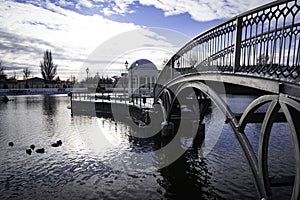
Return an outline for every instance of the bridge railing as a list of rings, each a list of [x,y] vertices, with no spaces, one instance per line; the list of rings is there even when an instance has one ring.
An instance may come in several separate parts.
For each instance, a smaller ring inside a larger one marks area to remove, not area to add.
[[[300,78],[300,46],[299,42],[300,32],[300,27],[299,0],[280,0],[265,5],[237,16],[214,27],[195,37],[180,49],[168,62],[162,72],[158,80],[158,86],[155,91],[160,89],[159,85],[162,85],[175,77],[186,73],[203,72],[210,72],[233,73],[245,74],[253,76],[262,76],[266,78],[275,78],[299,84]]]

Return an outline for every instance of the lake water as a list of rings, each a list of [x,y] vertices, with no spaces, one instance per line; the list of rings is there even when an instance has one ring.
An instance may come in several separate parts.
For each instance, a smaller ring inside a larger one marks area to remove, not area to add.
[[[181,158],[167,167],[160,169],[150,163],[148,157],[139,157],[131,156],[143,152],[153,152],[155,141],[136,139],[131,136],[135,131],[124,122],[116,122],[111,119],[78,115],[71,116],[71,111],[66,107],[70,105],[70,99],[66,96],[16,96],[10,98],[14,100],[5,104],[0,102],[0,199],[184,199],[258,199],[254,181],[246,159],[231,129],[226,125],[222,126],[220,134],[214,137],[216,124],[223,124],[217,120],[219,114],[212,109],[212,113],[205,119],[206,125],[206,136],[203,147],[190,147]],[[293,149],[288,127],[284,124],[275,124],[272,130],[270,153],[270,176],[293,175],[294,169]],[[260,124],[251,124],[246,127],[246,132],[253,146],[257,149]],[[240,102],[250,102],[252,98],[246,97],[235,98],[229,97],[228,101],[236,112],[246,106]],[[292,189],[291,187],[272,189],[274,199],[288,199]],[[25,151],[32,143],[38,148],[45,148],[45,153],[28,155]],[[62,146],[54,148],[50,145],[58,140],[62,140]],[[7,146],[10,141],[15,142],[13,147]]]

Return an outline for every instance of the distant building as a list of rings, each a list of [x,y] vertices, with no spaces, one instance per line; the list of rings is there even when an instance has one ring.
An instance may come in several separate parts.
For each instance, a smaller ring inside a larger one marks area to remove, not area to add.
[[[159,71],[155,65],[150,61],[146,59],[139,59],[131,64],[128,70],[128,73],[123,75],[125,75],[127,80],[128,94],[130,96],[134,95],[138,95],[146,93],[150,94],[153,90],[153,88],[157,80],[158,74],[159,76]]]
[[[33,88],[68,88],[73,87],[73,83],[69,81],[63,81],[59,80],[47,81],[41,78],[37,77],[30,78],[26,80],[6,79],[6,75],[0,75],[0,89],[14,89]]]
[[[27,80],[27,84],[30,86],[28,87],[37,87],[45,84],[45,80],[41,78],[35,77],[31,78],[30,78],[26,80],[23,80],[26,82]]]
[[[0,82],[2,82],[6,80],[7,79],[7,75],[3,74],[5,75],[0,75]]]

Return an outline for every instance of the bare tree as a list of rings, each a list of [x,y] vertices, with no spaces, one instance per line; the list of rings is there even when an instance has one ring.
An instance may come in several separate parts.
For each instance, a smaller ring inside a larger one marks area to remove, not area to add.
[[[50,50],[46,50],[44,53],[44,55],[43,59],[40,63],[40,65],[41,73],[44,79],[48,81],[52,81],[54,78],[56,74],[57,69],[57,65],[54,64],[52,59],[52,55]]]
[[[73,84],[77,81],[75,76],[71,75],[70,78],[71,83]]]
[[[23,77],[26,81],[25,87],[28,88],[29,88],[28,81],[28,77],[30,76],[31,72],[29,69],[30,68],[24,68],[23,71]]]
[[[14,75],[11,75],[8,79],[10,80],[14,80],[15,82],[18,78],[17,74],[14,70],[13,74]]]
[[[23,71],[23,76],[25,80],[27,80],[31,73],[30,69],[28,68],[24,68]]]
[[[2,61],[0,59],[0,75],[4,75],[5,73],[4,74],[5,67],[2,66]]]

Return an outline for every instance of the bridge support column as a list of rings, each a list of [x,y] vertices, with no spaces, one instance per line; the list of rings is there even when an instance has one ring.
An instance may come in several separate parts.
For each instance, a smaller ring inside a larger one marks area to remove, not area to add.
[[[194,120],[193,123],[192,131],[194,132],[195,130],[196,134],[195,137],[193,141],[193,147],[201,147],[203,142],[205,138],[205,124],[203,124],[198,120]]]
[[[163,146],[169,142],[172,138],[174,135],[174,124],[171,122],[169,122],[165,121],[161,123],[161,142],[162,146]]]
[[[71,92],[69,93],[71,108],[70,107],[71,112],[71,116],[73,116],[73,93]]]

